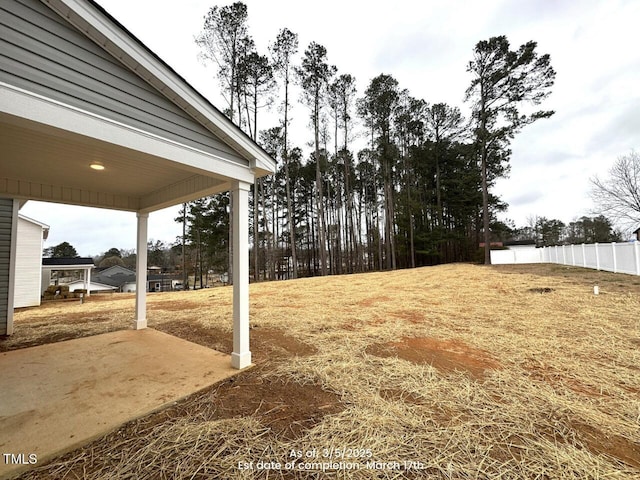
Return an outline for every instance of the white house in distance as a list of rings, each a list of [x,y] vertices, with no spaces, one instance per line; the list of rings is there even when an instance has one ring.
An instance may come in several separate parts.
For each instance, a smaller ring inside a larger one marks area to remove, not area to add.
[[[17,228],[16,263],[16,270],[14,284],[14,308],[40,305],[41,301],[42,267],[42,258],[43,244],[49,234],[49,226],[20,214],[19,213]]]
[[[146,328],[147,225],[149,212],[226,191],[232,194],[233,268],[233,351],[230,361],[235,368],[250,366],[249,331],[248,192],[255,179],[275,171],[275,161],[170,67],[92,0],[3,0],[0,9],[0,49],[3,58],[0,70],[0,249],[0,335],[12,334],[16,262],[16,245],[19,202],[29,199],[128,211],[137,216],[137,244],[135,329]]]

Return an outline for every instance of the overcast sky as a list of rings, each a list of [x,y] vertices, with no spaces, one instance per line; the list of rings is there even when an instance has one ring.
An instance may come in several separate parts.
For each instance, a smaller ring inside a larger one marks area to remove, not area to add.
[[[506,217],[523,226],[531,215],[544,216],[568,222],[591,213],[592,204],[588,196],[589,177],[606,175],[615,158],[640,148],[640,52],[637,33],[640,1],[544,0],[485,0],[472,2],[459,0],[381,1],[326,0],[322,2],[247,0],[250,32],[262,54],[283,26],[299,34],[301,52],[312,40],[327,47],[329,61],[337,66],[338,72],[355,75],[360,96],[372,78],[382,73],[393,75],[411,95],[431,103],[444,102],[469,112],[462,99],[472,77],[465,71],[477,41],[505,34],[514,49],[529,40],[537,41],[539,53],[549,53],[557,75],[552,95],[541,107],[557,111],[553,117],[525,128],[512,143],[511,176],[498,182],[495,191],[510,205]],[[193,38],[201,31],[204,15],[215,2],[200,0],[101,0],[97,2],[220,109],[224,108],[213,66],[201,63]],[[135,248],[135,214],[31,202],[21,212],[51,226],[47,247],[67,241],[76,247],[80,255],[97,255],[111,248]],[[177,207],[150,214],[149,238],[173,243],[182,230],[173,220]],[[308,112],[300,107],[293,114],[294,132],[293,144],[306,149],[312,135],[306,131]],[[264,120],[260,128],[275,126],[275,121]]]

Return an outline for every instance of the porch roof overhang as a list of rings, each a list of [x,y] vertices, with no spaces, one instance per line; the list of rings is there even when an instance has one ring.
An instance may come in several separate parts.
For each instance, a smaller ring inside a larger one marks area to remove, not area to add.
[[[129,211],[149,212],[173,205],[229,190],[232,180],[253,183],[255,171],[226,159],[131,127],[5,84],[0,86],[0,147],[3,153],[3,167],[0,173],[0,195],[27,200],[37,200]],[[102,171],[93,170],[90,165],[97,161],[105,167]]]
[[[243,164],[221,152],[217,154],[210,153],[17,87],[0,81],[0,148],[3,154],[0,176],[0,196],[115,209],[145,213],[217,193],[229,191],[235,182],[253,183],[255,178],[275,171],[275,161],[167,65],[94,2],[83,0],[41,0],[120,61],[225,143],[240,157],[247,161]],[[105,170],[97,171],[89,168],[94,161],[102,163]]]

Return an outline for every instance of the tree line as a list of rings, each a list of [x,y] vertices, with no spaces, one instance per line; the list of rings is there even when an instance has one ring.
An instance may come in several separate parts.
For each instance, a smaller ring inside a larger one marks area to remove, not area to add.
[[[266,52],[259,52],[250,34],[247,5],[240,2],[210,8],[197,39],[202,58],[214,64],[226,107],[223,112],[278,161],[275,175],[256,180],[251,197],[251,263],[254,280],[287,278],[392,269],[478,259],[478,246],[483,240],[488,248],[497,231],[505,230],[495,215],[508,207],[490,191],[496,179],[508,173],[509,142],[522,127],[554,112],[522,110],[523,105],[538,105],[549,93],[555,77],[548,55],[538,55],[534,41],[512,51],[506,36],[494,37],[475,46],[467,70],[472,79],[464,97],[471,107],[471,117],[465,120],[458,106],[430,102],[413,96],[392,75],[384,73],[370,80],[360,97],[354,76],[329,63],[326,47],[312,41],[299,55],[298,35],[287,28],[280,29]],[[227,193],[184,204],[176,221],[183,223],[182,247],[185,261],[197,271],[230,270],[229,212],[233,198]],[[295,101],[305,106],[309,115],[308,136],[310,152],[292,141],[290,112]],[[277,125],[260,129],[266,108],[277,108]]]
[[[508,229],[506,235],[510,240],[519,241],[533,241],[538,246],[550,246],[561,245],[618,242],[623,240],[623,235],[619,230],[615,229],[611,221],[602,215],[591,217],[583,216],[566,224],[559,219],[549,219],[545,217],[532,216],[528,218],[528,225],[518,228]]]

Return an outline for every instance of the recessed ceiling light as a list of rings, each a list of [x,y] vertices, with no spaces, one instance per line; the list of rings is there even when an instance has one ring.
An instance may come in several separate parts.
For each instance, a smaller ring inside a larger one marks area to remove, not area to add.
[[[90,168],[94,169],[95,170],[101,171],[105,169],[104,165],[100,162],[95,161],[90,164]]]

